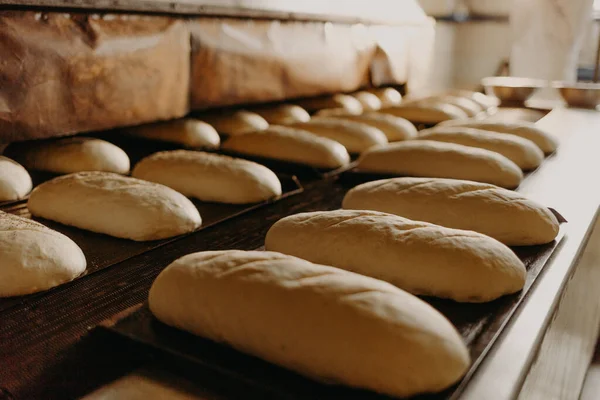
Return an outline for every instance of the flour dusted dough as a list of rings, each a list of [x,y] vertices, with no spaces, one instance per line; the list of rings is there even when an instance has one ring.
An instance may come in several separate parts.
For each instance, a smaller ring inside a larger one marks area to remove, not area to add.
[[[381,109],[379,112],[392,115],[398,117],[404,118],[416,124],[436,124],[443,121],[458,119],[465,119],[468,117],[466,113],[458,107],[448,104],[439,103],[423,104],[410,104],[386,108]]]
[[[71,239],[60,233],[48,228],[37,222],[0,211],[0,297],[7,297],[24,295],[46,290],[72,280],[83,273],[86,268],[86,259],[81,249]]]
[[[306,99],[297,101],[298,104],[310,112],[314,112],[322,109],[337,108],[342,108],[351,114],[359,114],[364,111],[360,101],[350,95],[342,94],[334,94],[336,95]]]
[[[487,184],[475,182],[449,179],[421,178],[392,178],[362,184],[350,190],[343,199],[344,209],[371,210],[389,213],[414,220],[423,221],[451,228],[476,231],[494,238],[510,246],[523,246],[543,244],[553,241],[559,232],[559,222],[550,210],[518,193]]]
[[[175,150],[156,153],[144,158],[135,166],[132,175],[136,178],[158,183],[169,187],[187,196],[197,198],[203,201],[238,204],[244,204],[264,201],[281,195],[282,191],[280,181],[272,171],[262,165],[249,161],[211,153],[184,150]]]
[[[295,123],[306,122],[310,120],[310,116],[308,112],[300,106],[291,104],[282,104],[277,106],[258,108],[254,111],[266,120],[269,124],[282,125],[293,124]]]
[[[352,93],[352,97],[356,98],[361,104],[365,112],[370,111],[374,111],[378,110],[382,108],[382,101],[374,94],[367,91],[358,91],[360,92]]]
[[[506,157],[512,161],[523,170],[531,170],[536,168],[544,161],[544,153],[531,141],[515,135],[504,134],[464,127],[435,127],[435,128],[419,131],[419,139],[438,141],[457,144],[485,149],[498,153]]]
[[[218,133],[212,126],[205,122],[191,118],[182,119],[156,123],[127,128],[127,133],[139,137],[155,140],[180,144],[189,147],[218,148],[220,144],[220,138]]]
[[[402,99],[400,92],[395,89],[391,88],[374,88],[370,89],[367,89],[367,91],[376,95],[380,100],[382,104],[382,107],[390,107],[395,106],[401,103]]]
[[[546,154],[552,153],[557,149],[558,143],[550,134],[538,128],[535,124],[528,122],[514,122],[508,123],[493,121],[489,122],[485,121],[468,119],[463,121],[447,121],[439,126],[459,126],[485,130],[501,133],[505,133],[515,135],[532,141]]]
[[[525,281],[526,270],[523,264],[510,248],[490,237],[471,231],[452,229],[423,222],[414,221],[394,215],[373,211],[338,210],[303,213],[286,217],[275,223],[268,232],[265,241],[266,249],[302,258],[312,262],[333,266],[387,281],[414,294],[446,298],[461,302],[485,302],[521,290]]]
[[[124,174],[129,173],[130,163],[129,157],[123,150],[111,143],[99,139],[84,137],[71,137],[61,139],[15,143],[7,148],[6,154],[22,164],[25,168],[50,172],[60,174],[64,174],[83,171],[100,171]]]
[[[345,147],[335,141],[298,129],[279,126],[273,126],[262,132],[258,132],[232,137],[223,144],[223,148],[234,151],[238,153],[304,164],[320,168],[336,168],[346,165],[350,162],[350,157]]]
[[[18,163],[6,157],[0,156],[0,202],[5,201],[19,200],[27,195],[32,190],[32,181],[30,176],[26,170]]]
[[[421,393],[438,392],[450,386],[463,376],[470,364],[468,351],[454,327],[436,310],[421,300],[387,283],[332,267],[314,264],[297,258],[270,252],[228,250],[189,254],[175,261],[160,273],[150,289],[149,306],[153,314],[162,322],[205,338],[230,345],[236,349],[318,380],[367,389],[394,396],[406,397]]]
[[[263,130],[268,128],[269,124],[263,117],[253,112],[243,110],[228,114],[205,114],[200,118],[214,127],[219,132],[228,135],[238,135]]]
[[[201,225],[201,218],[195,206],[183,195],[163,185],[110,173],[98,172],[82,172],[56,178],[41,184],[33,190],[28,201],[28,207],[33,215],[94,232],[102,233],[117,237],[139,241],[164,239],[193,231]]]
[[[499,154],[488,150],[449,143],[426,140],[416,140],[390,144],[386,146],[372,149],[362,154],[358,161],[358,169],[369,172],[392,174],[403,176],[428,177],[460,179],[489,183],[511,189],[515,188],[519,185],[523,178],[522,170],[514,163],[507,158]]]
[[[340,143],[350,152],[355,153],[360,153],[374,146],[383,145],[388,143],[386,135],[380,130],[370,125],[359,122],[335,118],[323,117],[316,117],[305,123],[295,124],[291,127],[307,131],[319,136],[325,137]]]
[[[389,142],[400,141],[414,139],[417,135],[417,130],[411,122],[403,118],[377,112],[371,112],[358,115],[339,115],[334,117],[340,119],[358,122],[371,126],[380,130],[385,134]]]

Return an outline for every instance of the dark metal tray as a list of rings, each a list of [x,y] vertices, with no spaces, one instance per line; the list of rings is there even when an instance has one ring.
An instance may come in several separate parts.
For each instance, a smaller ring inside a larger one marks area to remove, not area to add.
[[[248,212],[302,192],[303,188],[295,176],[277,175],[282,185],[282,197],[258,203],[238,205],[203,202],[194,199],[190,199],[199,211],[202,217],[202,226],[192,233],[161,240],[140,242],[117,238],[76,228],[40,218],[33,219],[69,237],[82,248],[87,260],[87,269],[83,276],[90,274],[121,262],[135,256],[193,234],[220,223]],[[0,206],[0,211],[3,211],[28,218],[32,218],[25,201],[4,206]],[[0,298],[0,311],[27,300],[27,298],[43,295],[45,291],[31,295],[8,298]]]
[[[239,383],[240,388],[249,384],[259,387],[270,397],[301,399],[374,399],[387,397],[366,391],[321,384],[251,356],[246,355],[225,346],[164,325],[154,318],[145,304],[140,309],[112,321],[101,328],[136,345],[139,351],[146,354],[150,353],[167,363],[176,366],[182,366],[195,379],[201,380],[205,373],[216,374],[231,381],[231,387]],[[423,399],[456,399],[468,384],[471,378],[513,314],[527,296],[535,281],[556,249],[564,235],[565,225],[563,224],[559,235],[554,242],[544,245],[512,248],[526,266],[527,276],[524,288],[521,292],[486,303],[468,304],[426,297],[422,298],[440,311],[456,326],[469,349],[473,361],[470,369],[464,378],[455,386],[438,395],[418,396]],[[241,388],[239,395],[244,397]]]

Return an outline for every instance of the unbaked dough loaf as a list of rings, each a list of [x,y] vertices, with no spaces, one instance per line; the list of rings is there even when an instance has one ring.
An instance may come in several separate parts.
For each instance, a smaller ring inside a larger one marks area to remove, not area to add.
[[[300,106],[291,104],[282,104],[277,106],[257,108],[254,111],[266,120],[269,124],[282,125],[293,124],[295,123],[306,122],[310,120],[310,116],[308,112]]]
[[[367,389],[393,396],[405,397],[421,393],[438,392],[452,385],[464,375],[470,364],[468,351],[454,327],[436,310],[421,300],[387,283],[332,267],[314,264],[297,258],[271,252],[229,250],[194,253],[178,259],[161,272],[149,291],[149,307],[153,314],[164,323],[214,341],[225,343],[241,351],[290,369],[317,380]]]
[[[231,150],[238,153],[304,164],[320,168],[337,168],[346,165],[350,162],[350,157],[345,147],[335,141],[298,129],[279,126],[272,126],[265,131],[232,137],[223,144],[224,149]]]
[[[382,104],[382,107],[390,107],[398,105],[401,103],[402,99],[400,92],[395,89],[391,88],[370,88],[372,89],[367,89],[367,91],[376,95],[380,100]]]
[[[32,190],[32,181],[30,176],[26,170],[18,163],[6,157],[0,156],[0,202],[7,201],[18,200],[26,196]]]
[[[553,241],[559,233],[559,222],[550,210],[518,193],[487,184],[461,180],[426,178],[394,178],[365,183],[350,190],[343,199],[343,208],[348,209],[381,211],[415,220],[428,222],[451,228],[476,231],[494,238],[510,246],[523,246],[543,244]]]
[[[370,125],[358,122],[342,119],[326,117],[316,117],[305,123],[295,124],[291,127],[307,131],[319,136],[331,139],[342,144],[350,153],[360,153],[374,146],[383,145],[388,143],[386,135],[380,130]]]
[[[218,148],[220,144],[220,137],[216,130],[208,123],[191,118],[182,119],[137,126],[137,127],[126,128],[126,132],[134,136],[155,140],[180,144],[189,147]]]
[[[519,185],[523,178],[522,170],[514,163],[507,158],[497,153],[487,150],[450,143],[424,140],[393,143],[386,146],[372,149],[362,154],[358,161],[357,168],[362,171],[407,176],[462,179],[488,183],[507,188],[514,189]]]
[[[435,128],[419,131],[419,139],[438,141],[457,144],[485,149],[496,152],[503,155],[512,161],[523,170],[531,170],[536,168],[544,161],[544,153],[531,141],[515,135],[501,134],[493,132],[463,127],[435,127]]]
[[[5,154],[22,164],[25,168],[30,169],[62,174],[84,171],[100,171],[127,174],[130,168],[130,160],[126,153],[120,148],[109,142],[99,139],[84,137],[72,137],[60,139],[14,143],[6,149]]]
[[[459,126],[510,134],[522,137],[533,142],[546,154],[554,152],[557,148],[558,144],[557,140],[548,133],[536,127],[536,124],[525,122],[516,122],[506,123],[495,121],[490,122],[470,119],[461,121],[446,121],[439,126]]]
[[[488,96],[480,92],[476,92],[467,90],[457,89],[450,89],[445,92],[451,95],[468,98],[477,103],[485,110],[488,110],[495,107],[499,105],[499,102],[497,98],[490,96]]]
[[[468,117],[474,117],[480,114],[484,109],[477,103],[467,98],[457,96],[447,95],[437,95],[429,97],[417,101],[416,104],[449,104],[455,106],[459,108],[466,113]]]
[[[403,118],[393,116],[393,115],[376,112],[370,112],[359,115],[339,115],[334,117],[337,118],[357,122],[369,125],[382,131],[386,136],[389,142],[408,140],[416,138],[417,134],[417,130],[411,122]]]
[[[134,169],[131,175],[137,178],[165,185],[187,196],[197,198],[203,201],[237,204],[244,204],[264,201],[281,195],[282,191],[280,181],[272,171],[262,165],[249,161],[211,153],[184,150],[174,150],[155,153],[141,160]]]
[[[265,119],[256,113],[243,110],[232,113],[224,114],[203,114],[200,119],[210,124],[219,132],[228,135],[238,135],[263,130],[268,128],[269,124]]]
[[[201,218],[195,206],[183,195],[163,185],[106,172],[82,172],[55,178],[40,185],[33,190],[28,201],[28,208],[33,215],[94,232],[102,233],[121,238],[143,241],[163,239],[191,232],[200,226]]]
[[[265,241],[266,249],[302,258],[312,262],[329,265],[387,281],[414,294],[446,298],[461,302],[485,302],[521,290],[525,281],[526,271],[524,265],[511,249],[493,238],[471,231],[452,229],[375,211],[337,210],[304,213],[289,216],[278,221],[268,231]]]
[[[300,100],[295,102],[297,103],[308,111],[313,112],[323,109],[334,108],[342,108],[351,114],[359,114],[364,111],[360,102],[355,98],[349,95],[343,94],[336,94],[334,95]]]
[[[83,273],[86,268],[86,259],[81,249],[70,238],[37,222],[0,211],[0,297],[7,297],[24,295],[46,290],[72,280]]]
[[[365,112],[370,111],[374,111],[378,110],[382,108],[382,101],[374,94],[367,91],[358,91],[360,92],[352,93],[352,97],[356,98],[361,104]]]
[[[464,119],[468,118],[467,114],[464,111],[457,107],[449,104],[438,103],[424,104],[409,104],[386,108],[381,109],[379,112],[392,115],[398,117],[404,118],[414,123],[432,125],[444,121],[456,119]]]

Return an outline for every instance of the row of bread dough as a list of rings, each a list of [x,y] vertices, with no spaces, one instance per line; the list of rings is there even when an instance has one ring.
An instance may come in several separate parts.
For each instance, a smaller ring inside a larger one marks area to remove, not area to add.
[[[344,210],[303,213],[283,218],[271,227],[265,240],[266,251],[209,251],[187,255],[175,261],[159,274],[150,290],[149,305],[152,312],[163,323],[227,345],[317,380],[371,390],[388,395],[402,397],[442,391],[460,380],[470,366],[469,352],[460,335],[447,319],[431,306],[408,293],[447,298],[462,302],[488,301],[522,290],[527,272],[520,259],[504,243],[525,245],[551,242],[558,235],[559,223],[550,210],[514,192],[481,183],[444,179],[396,178],[363,184],[351,190],[343,200]],[[391,213],[361,210],[383,210]]]

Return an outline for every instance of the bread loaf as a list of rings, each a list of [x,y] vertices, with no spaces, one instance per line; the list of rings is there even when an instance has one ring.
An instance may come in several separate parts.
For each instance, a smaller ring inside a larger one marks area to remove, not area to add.
[[[390,88],[370,88],[372,89],[367,89],[367,91],[376,95],[380,100],[382,104],[382,107],[392,107],[400,104],[402,100],[402,96],[396,89]]]
[[[117,237],[139,241],[155,240],[167,238],[191,232],[200,226],[201,218],[195,206],[183,195],[165,186],[116,174],[101,172],[82,172],[55,178],[40,185],[33,190],[27,204],[32,215],[87,230]]]
[[[489,122],[478,120],[469,120],[460,121],[448,121],[439,126],[458,126],[479,129],[501,133],[505,133],[515,135],[532,141],[546,154],[554,152],[557,148],[558,144],[557,140],[548,133],[536,127],[535,124],[527,122],[513,122],[509,123],[499,122]]]
[[[430,104],[449,104],[457,107],[463,111],[469,117],[474,117],[481,113],[484,109],[477,103],[467,98],[457,96],[447,95],[437,95],[417,100],[416,103],[425,105]]]
[[[350,157],[346,149],[338,142],[298,129],[279,126],[271,126],[267,130],[229,138],[221,147],[238,153],[309,165],[314,167],[332,169],[347,165],[350,161]]]
[[[24,295],[46,290],[72,280],[83,273],[86,268],[86,259],[81,249],[69,238],[37,222],[0,211],[0,276],[0,297],[7,297]]]
[[[418,295],[426,295],[450,299],[461,302],[485,302],[521,290],[525,281],[526,271],[523,264],[510,248],[492,238],[476,232],[448,228],[374,211],[338,210],[297,214],[281,219],[270,228],[265,239],[265,249],[302,258],[312,262],[329,265],[387,281],[402,289]]]
[[[203,201],[236,204],[242,204],[259,202],[280,196],[282,192],[281,185],[276,175],[269,169],[259,164],[249,161],[211,153],[183,150],[174,150],[155,153],[141,160],[134,168],[132,175],[136,178],[158,183],[169,187],[189,197],[194,197]]]
[[[536,168],[544,161],[544,153],[531,141],[515,135],[501,134],[488,131],[462,127],[437,127],[426,130],[419,131],[419,139],[430,140],[457,144],[485,149],[498,153],[506,157],[512,161],[523,170],[531,170]]]
[[[351,114],[359,114],[364,111],[360,102],[355,98],[349,95],[343,94],[334,94],[336,95],[299,100],[295,102],[311,113],[322,109],[335,108],[342,108]]]
[[[445,91],[450,95],[462,97],[470,99],[480,105],[484,110],[488,110],[492,108],[497,106],[499,102],[497,98],[486,95],[480,92],[476,92],[467,90],[457,89],[453,89]]]
[[[432,103],[430,104],[413,104],[403,105],[381,109],[379,112],[392,115],[398,117],[404,118],[416,124],[423,124],[432,125],[444,121],[456,119],[466,119],[468,116],[464,111],[457,107],[449,104],[437,103]]]
[[[352,94],[352,97],[356,98],[361,104],[365,112],[370,111],[374,111],[378,110],[382,108],[382,101],[374,94],[367,91],[360,91]]]
[[[269,124],[266,120],[256,113],[242,110],[233,113],[221,114],[203,114],[200,118],[214,127],[219,132],[228,135],[238,135],[261,130],[268,128]]]
[[[407,176],[462,179],[488,183],[511,189],[516,188],[523,179],[523,173],[517,165],[505,157],[497,153],[487,150],[455,144],[426,140],[419,140],[394,143],[387,146],[372,149],[362,154],[358,161],[357,168],[363,171]]]
[[[0,156],[0,202],[18,200],[26,196],[32,190],[32,181],[30,176],[26,170],[18,163],[6,157]]]
[[[21,163],[25,168],[61,174],[84,171],[100,171],[124,174],[129,173],[130,163],[129,157],[123,150],[113,144],[103,140],[84,137],[72,137],[46,141],[14,143],[6,149],[5,154]]]
[[[342,144],[350,153],[360,153],[374,146],[383,145],[388,143],[386,135],[380,130],[367,124],[348,120],[324,117],[317,117],[308,122],[292,125],[292,127],[307,131],[319,136],[334,140]]]
[[[126,132],[131,135],[148,139],[174,143],[180,144],[187,147],[204,148],[218,148],[220,144],[220,138],[218,133],[212,126],[205,122],[191,118],[184,118],[182,119],[156,123],[127,128]]]
[[[456,330],[440,313],[421,300],[384,282],[328,266],[319,265],[278,253],[230,250],[201,252],[187,255],[175,261],[160,273],[150,289],[149,306],[152,313],[163,323],[214,341],[225,343],[237,349],[317,380],[367,389],[393,396],[405,397],[421,393],[438,392],[452,385],[464,375],[470,364],[468,352]]]
[[[283,125],[310,121],[310,116],[307,111],[298,105],[288,104],[275,105],[277,106],[256,108],[253,111],[265,119],[270,124]]]
[[[350,190],[343,199],[343,208],[348,209],[380,211],[419,221],[423,221],[451,228],[476,231],[494,238],[510,246],[525,246],[543,244],[553,241],[559,233],[559,222],[550,210],[518,193],[487,184],[475,182],[450,179],[420,178],[394,178],[365,183]]]
[[[389,142],[413,139],[417,136],[417,130],[411,122],[403,118],[377,112],[369,112],[359,115],[339,115],[334,117],[337,118],[357,122],[371,126],[380,130],[385,134]]]

